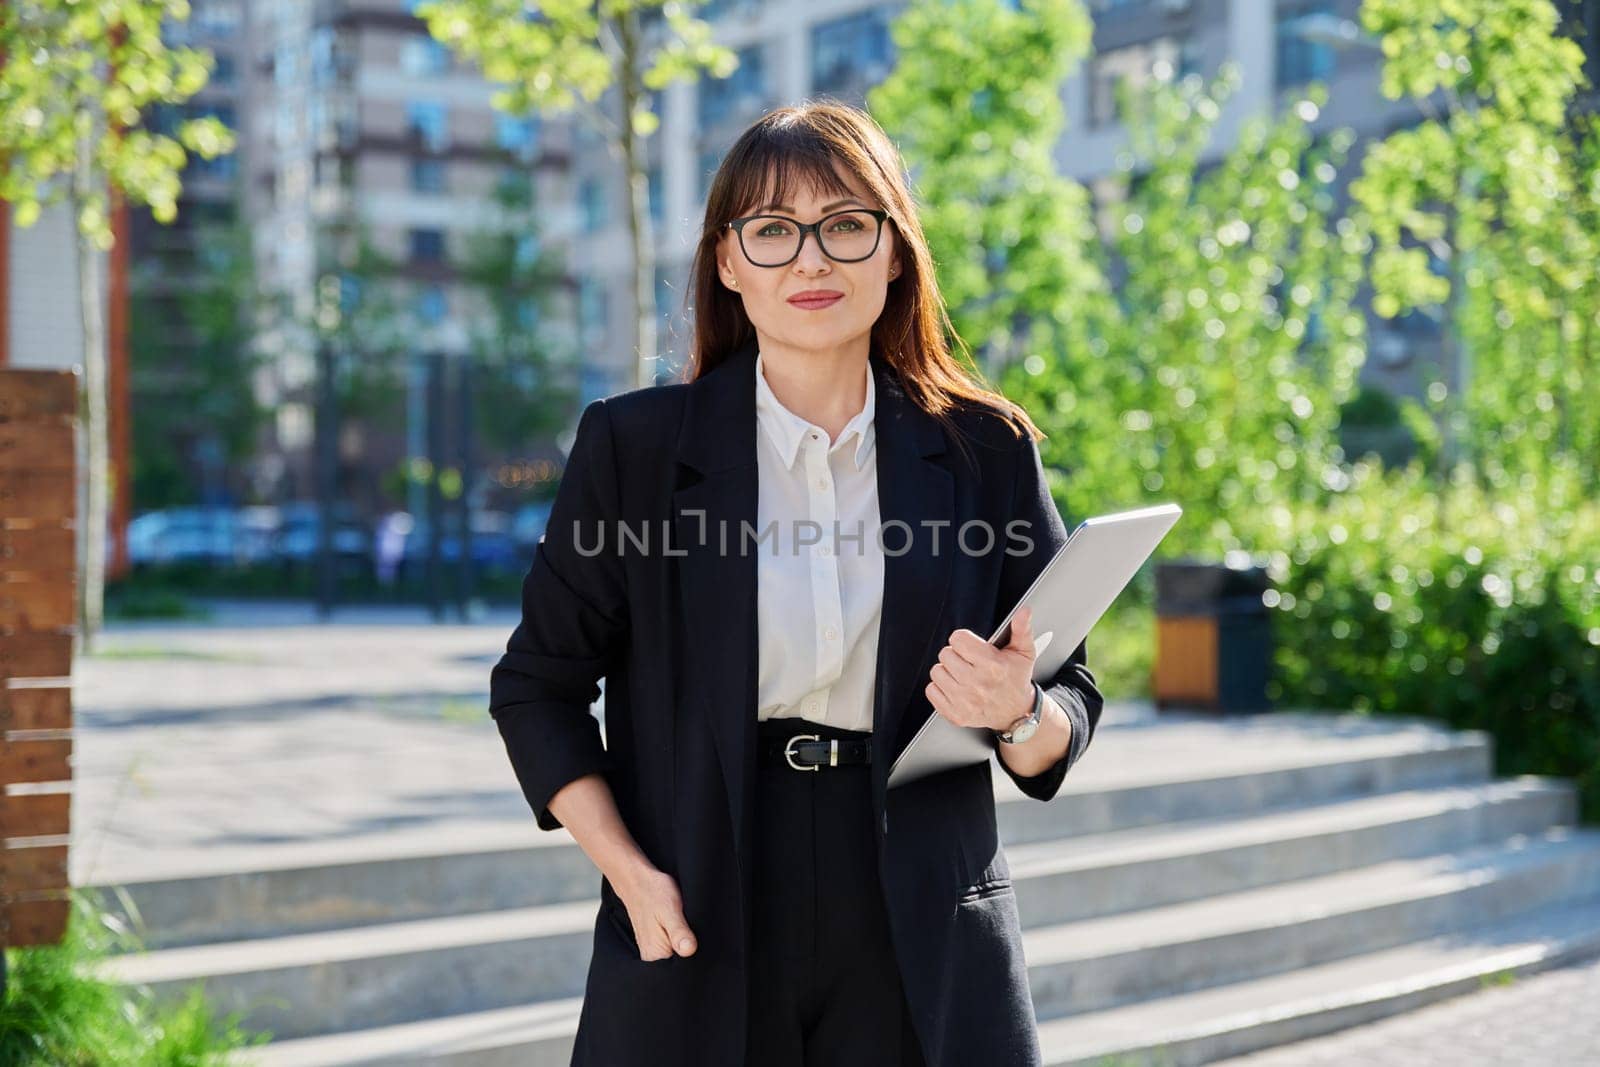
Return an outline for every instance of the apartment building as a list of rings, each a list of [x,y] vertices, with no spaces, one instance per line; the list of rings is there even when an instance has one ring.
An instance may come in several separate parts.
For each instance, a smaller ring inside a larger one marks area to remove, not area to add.
[[[309,495],[315,412],[315,345],[305,324],[339,309],[361,280],[352,273],[363,242],[398,269],[392,284],[404,335],[414,344],[406,425],[388,433],[369,423],[346,422],[339,444],[344,461],[367,472],[390,470],[408,454],[420,454],[421,360],[432,352],[459,353],[466,348],[468,327],[487,313],[480,290],[464,281],[462,267],[474,237],[512,226],[498,206],[497,187],[520,184],[538,207],[538,239],[559,237],[575,227],[574,191],[566,180],[571,126],[508,116],[491,107],[492,84],[429,36],[412,3],[401,0],[251,0],[247,33],[252,49],[246,204],[255,228],[260,281],[286,297],[292,314],[262,340],[274,354],[271,379],[263,388],[277,410],[273,453],[282,457],[286,495]],[[552,298],[559,312],[537,323],[530,305],[526,322],[574,348],[562,324],[572,318],[576,284],[571,282]]]

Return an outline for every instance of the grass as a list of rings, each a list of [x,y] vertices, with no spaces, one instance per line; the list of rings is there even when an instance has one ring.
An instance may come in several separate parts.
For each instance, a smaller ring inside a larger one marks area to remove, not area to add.
[[[439,717],[445,721],[468,723],[478,723],[490,719],[483,700],[472,700],[457,698],[451,698],[444,701],[439,708]]]
[[[1518,975],[1514,969],[1502,969],[1479,977],[1479,989],[1485,989],[1509,986],[1515,983],[1518,979]]]
[[[108,620],[174,619],[208,619],[212,613],[209,609],[195,605],[181,592],[173,589],[131,586],[113,586],[107,589],[103,613]]]
[[[141,645],[94,647],[84,658],[114,660],[187,660],[240,663],[264,663],[269,662],[261,657],[234,653],[215,653],[168,647]]]
[[[219,1019],[206,1001],[200,982],[193,984],[179,1003],[157,1003],[146,988],[115,984],[94,976],[94,963],[115,951],[137,951],[139,940],[111,915],[98,909],[87,895],[74,889],[67,929],[60,944],[5,949],[7,980],[0,1006],[0,1067],[217,1067],[234,1061],[230,1054],[262,1043],[271,1035],[244,1031],[235,1012]]]

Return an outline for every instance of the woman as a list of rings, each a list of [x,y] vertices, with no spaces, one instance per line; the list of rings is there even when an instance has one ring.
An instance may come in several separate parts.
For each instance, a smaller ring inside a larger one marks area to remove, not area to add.
[[[1002,769],[1028,796],[1048,801],[1088,744],[1103,702],[1080,646],[1041,690],[1030,681],[1035,648],[1023,614],[1003,649],[984,641],[1067,537],[1044,480],[1031,419],[1011,402],[979,386],[952,360],[928,251],[894,146],[862,110],[824,102],[768,112],[733,145],[712,183],[691,282],[698,299],[691,380],[594,400],[583,411],[562,483],[523,588],[523,615],[492,675],[491,705],[520,784],[541,828],[565,827],[602,872],[600,909],[572,1062],[613,1067],[669,1065],[1039,1064],[1040,1053],[1008,863],[997,836],[990,761],[886,788],[888,766],[932,713],[988,732]],[[605,739],[588,710],[606,678]]]

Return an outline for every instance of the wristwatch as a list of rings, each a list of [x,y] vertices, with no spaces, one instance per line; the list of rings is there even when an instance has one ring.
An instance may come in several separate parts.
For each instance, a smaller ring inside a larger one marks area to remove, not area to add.
[[[1004,732],[996,731],[999,740],[1005,743],[1014,744],[1026,742],[1031,738],[1041,721],[1044,693],[1042,688],[1035,680],[1033,684],[1034,692],[1034,701],[1030,714],[1019,718]]]

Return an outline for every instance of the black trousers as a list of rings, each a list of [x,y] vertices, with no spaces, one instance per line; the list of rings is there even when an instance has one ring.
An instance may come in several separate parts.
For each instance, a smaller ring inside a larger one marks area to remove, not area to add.
[[[785,765],[759,767],[756,789],[754,904],[747,1067],[926,1067],[904,995],[879,883],[868,765],[856,764],[800,772]],[[815,733],[824,739],[865,737],[869,734],[787,717],[758,722],[760,740]]]

